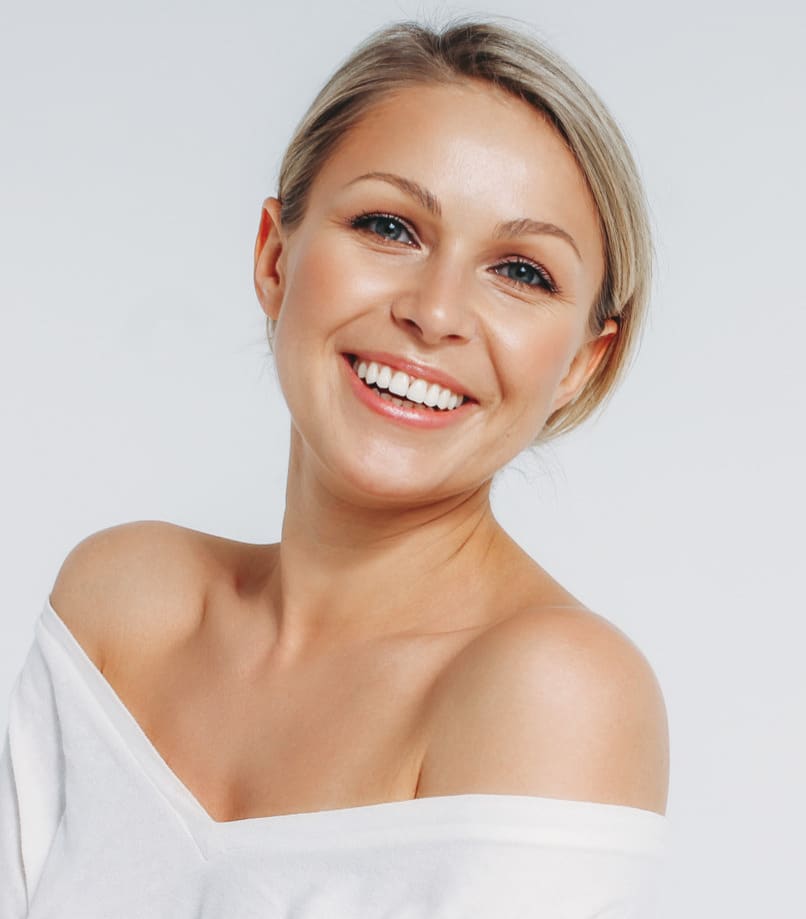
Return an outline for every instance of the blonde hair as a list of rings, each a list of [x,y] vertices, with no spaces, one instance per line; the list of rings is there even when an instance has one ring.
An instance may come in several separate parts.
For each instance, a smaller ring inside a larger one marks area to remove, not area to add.
[[[485,81],[532,105],[546,117],[563,138],[585,177],[599,212],[605,267],[602,284],[589,312],[588,329],[591,336],[599,335],[609,317],[619,326],[594,374],[576,398],[550,415],[535,444],[543,443],[578,426],[603,404],[621,380],[636,349],[645,318],[651,284],[653,252],[647,208],[637,167],[619,127],[596,93],[573,68],[537,38],[496,22],[461,18],[438,29],[407,20],[381,28],[364,40],[325,83],[298,125],[281,162],[278,186],[282,226],[291,232],[303,219],[312,183],[338,143],[369,110],[391,92],[411,85],[456,83],[469,79]],[[275,320],[267,319],[267,334],[272,352]]]

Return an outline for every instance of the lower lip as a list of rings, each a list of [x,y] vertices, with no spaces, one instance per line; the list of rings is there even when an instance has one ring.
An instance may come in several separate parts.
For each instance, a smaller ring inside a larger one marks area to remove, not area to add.
[[[356,374],[347,355],[342,355],[343,362],[348,378],[349,383],[359,400],[376,413],[401,424],[416,428],[424,429],[443,428],[461,421],[478,404],[467,400],[453,410],[415,409],[397,405],[380,397],[376,391],[364,383]]]

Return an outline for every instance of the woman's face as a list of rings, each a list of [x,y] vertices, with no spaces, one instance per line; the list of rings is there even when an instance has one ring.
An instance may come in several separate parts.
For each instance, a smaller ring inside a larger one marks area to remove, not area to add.
[[[477,488],[534,440],[550,414],[574,396],[593,372],[617,326],[611,320],[597,339],[588,340],[587,317],[603,277],[604,263],[596,207],[572,155],[543,117],[528,105],[482,83],[410,87],[386,98],[349,131],[313,182],[304,219],[290,235],[280,229],[278,200],[265,201],[256,248],[255,286],[265,313],[278,320],[274,341],[277,372],[303,450],[335,489],[368,502],[414,502],[455,495]],[[345,355],[369,358],[380,353],[395,372],[410,361],[421,365],[407,380],[423,377],[434,400],[442,372],[466,398],[458,409],[392,407],[356,376]]]

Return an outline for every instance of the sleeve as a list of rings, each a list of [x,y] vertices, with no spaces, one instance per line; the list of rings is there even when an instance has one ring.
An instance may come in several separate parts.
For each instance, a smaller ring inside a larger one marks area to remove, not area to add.
[[[64,762],[57,709],[48,667],[38,643],[34,643],[12,690],[9,706],[8,728],[0,758],[0,890],[0,918],[5,919],[25,919],[64,809]]]
[[[0,915],[9,919],[21,919],[27,915],[27,897],[23,870],[18,799],[11,758],[9,739],[7,734],[0,759],[0,876],[3,880],[0,884]]]

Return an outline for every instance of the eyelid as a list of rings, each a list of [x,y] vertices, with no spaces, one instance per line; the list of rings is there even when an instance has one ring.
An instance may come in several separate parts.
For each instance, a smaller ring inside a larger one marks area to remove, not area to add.
[[[367,211],[355,215],[349,219],[349,224],[357,229],[364,229],[364,227],[358,226],[358,221],[373,218],[384,218],[396,221],[402,225],[413,238],[419,243],[418,234],[409,221],[394,213],[381,211]],[[382,240],[392,243],[398,242],[396,240],[386,239],[379,234],[373,234]],[[412,245],[408,243],[401,243],[404,245]]]
[[[525,263],[534,269],[541,278],[545,286],[534,285],[512,278],[505,278],[520,287],[531,290],[541,290],[546,293],[555,295],[561,293],[552,275],[543,265],[531,258],[520,255],[507,256],[493,268],[509,264]]]
[[[533,268],[543,280],[545,286],[532,285],[514,278],[507,278],[502,275],[498,276],[520,288],[532,291],[538,290],[551,295],[559,295],[561,291],[550,272],[542,264],[524,255],[513,255],[505,257],[492,267],[497,268],[507,264],[522,262]],[[355,215],[348,220],[349,225],[356,229],[366,229],[358,225],[358,221],[374,218],[386,218],[400,223],[415,240],[419,244],[418,233],[408,220],[392,212],[369,210]],[[379,234],[372,234],[382,241],[393,244],[399,241],[384,238]],[[412,244],[403,242],[402,245],[411,246]]]

